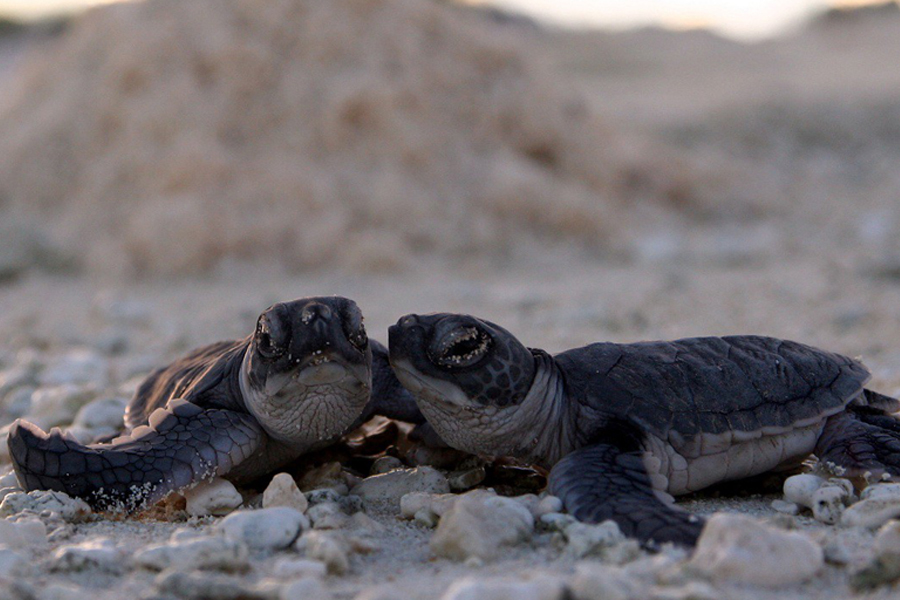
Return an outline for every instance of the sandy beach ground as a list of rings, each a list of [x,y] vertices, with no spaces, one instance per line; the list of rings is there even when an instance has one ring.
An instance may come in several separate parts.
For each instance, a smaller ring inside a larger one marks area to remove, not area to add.
[[[900,18],[888,11],[888,17],[836,23],[824,20],[782,39],[747,46],[701,33],[645,31],[618,34],[549,32],[532,47],[569,80],[591,111],[642,143],[650,139],[708,171],[728,173],[728,189],[680,210],[653,204],[618,206],[609,215],[622,217],[625,251],[605,252],[565,238],[525,241],[501,252],[446,256],[423,254],[372,272],[339,264],[333,268],[292,270],[263,260],[226,259],[200,274],[128,276],[62,268],[32,256],[0,282],[0,381],[25,364],[44,374],[81,351],[100,366],[76,383],[93,388],[90,398],[124,397],[142,375],[198,345],[248,335],[258,313],[275,301],[332,293],[353,298],[362,307],[370,337],[385,342],[387,327],[409,312],[453,311],[471,313],[503,324],[528,345],[555,352],[598,340],[625,341],[749,333],[793,339],[862,359],[874,374],[869,387],[890,395],[900,395],[900,177],[894,168],[900,153],[896,122],[900,76],[894,67]],[[826,565],[806,581],[770,588],[697,575],[679,552],[641,553],[621,567],[625,583],[610,584],[620,598],[802,598],[895,597],[890,584],[864,594],[850,588],[853,575],[874,559],[874,529],[818,523],[807,511],[796,517],[776,512],[770,502],[783,499],[777,484],[755,482],[680,499],[681,506],[704,516],[720,511],[748,514],[782,531],[796,529],[826,551]],[[128,519],[100,514],[69,524],[41,514],[49,533],[48,541],[17,549],[27,562],[0,579],[0,597],[41,599],[203,597],[186,587],[168,587],[156,572],[134,566],[129,557],[151,544],[166,542],[177,530],[212,536],[218,517]],[[383,527],[368,535],[369,553],[351,553],[348,572],[324,576],[316,592],[327,598],[440,598],[460,578],[575,582],[577,566],[603,558],[575,558],[556,533],[537,530],[529,540],[503,550],[499,559],[480,564],[436,557],[429,545],[434,530],[399,516],[399,506],[370,503],[364,511]],[[285,597],[292,578],[277,571],[277,561],[302,555],[301,550],[251,554],[247,569],[226,575],[237,597]],[[109,538],[116,560],[67,568],[58,558],[66,547]],[[0,46],[0,84],[17,77],[23,43],[5,39]],[[11,405],[15,386],[2,387],[6,420],[28,413],[27,404]],[[461,598],[507,598],[499,593]],[[19,387],[42,388],[39,378]]]

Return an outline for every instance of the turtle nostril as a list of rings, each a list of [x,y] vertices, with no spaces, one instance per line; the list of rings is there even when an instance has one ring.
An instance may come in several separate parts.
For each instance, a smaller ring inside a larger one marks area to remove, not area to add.
[[[309,303],[303,309],[301,315],[302,322],[307,325],[317,319],[328,320],[332,317],[332,310],[326,305],[319,303]]]

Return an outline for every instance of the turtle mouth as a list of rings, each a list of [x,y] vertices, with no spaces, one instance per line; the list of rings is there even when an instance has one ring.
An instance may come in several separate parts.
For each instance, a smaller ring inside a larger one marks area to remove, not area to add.
[[[365,364],[356,364],[348,361],[343,357],[335,353],[320,350],[307,357],[296,362],[296,367],[281,373],[269,373],[264,384],[265,394],[272,397],[280,393],[289,385],[300,385],[306,387],[340,384],[349,380],[357,381],[366,385],[370,386],[370,373]]]
[[[407,359],[399,359],[391,362],[396,375],[403,385],[414,395],[417,400],[421,399],[426,403],[447,405],[465,408],[471,405],[469,399],[459,387],[446,380],[428,376],[414,368]]]

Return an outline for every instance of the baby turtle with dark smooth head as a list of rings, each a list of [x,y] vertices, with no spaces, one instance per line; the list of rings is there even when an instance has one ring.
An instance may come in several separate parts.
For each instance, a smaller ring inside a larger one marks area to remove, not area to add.
[[[389,330],[390,361],[401,383],[411,391],[428,421],[448,444],[464,451],[487,456],[513,456],[550,469],[549,489],[577,519],[594,522],[613,519],[625,534],[649,544],[668,542],[692,546],[701,532],[703,520],[673,506],[671,496],[692,492],[722,481],[744,478],[798,463],[811,453],[854,474],[900,474],[900,423],[889,414],[900,408],[898,401],[863,388],[870,374],[858,361],[793,342],[758,336],[711,337],[627,344],[597,343],[553,355],[524,346],[508,330],[466,314],[407,315]]]
[[[241,340],[222,342],[200,348],[147,377],[125,411],[126,434],[109,443],[84,445],[56,429],[47,434],[31,423],[19,420],[10,427],[8,443],[17,477],[25,490],[45,489],[63,491],[101,508],[118,505],[131,510],[154,503],[168,494],[217,475],[238,482],[255,479],[278,468],[308,452],[326,446],[376,411],[412,420],[422,420],[413,402],[392,375],[384,346],[368,340],[361,311],[353,301],[342,297],[313,297],[273,305],[259,316],[254,334]]]

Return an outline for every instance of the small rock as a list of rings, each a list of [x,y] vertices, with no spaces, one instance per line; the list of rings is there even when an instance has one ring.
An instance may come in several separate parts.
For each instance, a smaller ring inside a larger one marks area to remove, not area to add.
[[[812,474],[799,474],[786,479],[783,485],[783,492],[786,500],[807,508],[812,508],[813,504],[812,495],[826,482],[822,478]]]
[[[422,508],[414,514],[413,521],[417,524],[427,528],[435,528],[439,522],[439,518],[435,513],[430,510]]]
[[[709,520],[703,530],[690,563],[691,567],[716,581],[727,581],[771,587],[793,584],[808,580],[824,566],[823,549],[802,533],[774,529],[746,516],[726,513],[716,513]]]
[[[181,570],[214,569],[226,571],[245,571],[248,567],[248,549],[245,543],[218,536],[204,536],[153,545],[137,552],[134,556],[134,563],[144,568],[161,571],[170,567]]]
[[[79,348],[69,352],[45,367],[39,378],[39,382],[45,386],[50,386],[70,384],[93,384],[99,387],[107,386],[109,365],[106,359],[89,348]]]
[[[345,542],[340,538],[329,533],[321,531],[309,531],[297,541],[296,548],[308,558],[320,561],[325,564],[328,571],[333,574],[343,574],[349,570],[349,564],[348,551],[345,547]]]
[[[563,503],[561,499],[555,496],[547,495],[541,499],[534,514],[536,519],[542,518],[545,514],[562,512],[563,507]]]
[[[554,578],[540,578],[525,581],[506,579],[479,579],[467,577],[453,582],[440,600],[563,600],[566,594],[565,586],[562,581]]]
[[[326,488],[341,489],[341,486],[345,486],[342,467],[339,462],[329,462],[310,470],[305,473],[297,483],[299,488],[305,492],[322,488]],[[346,489],[340,493],[346,493]]]
[[[75,572],[89,570],[100,570],[112,573],[117,573],[123,571],[122,554],[111,539],[99,538],[76,545],[59,547],[53,554],[50,569],[54,571]]]
[[[776,511],[783,514],[792,515],[797,515],[800,509],[799,505],[793,502],[777,499],[771,502],[771,507]]]
[[[885,499],[894,501],[900,503],[900,483],[880,483],[867,486],[860,494],[860,500],[866,500]]]
[[[653,586],[647,593],[646,600],[720,600],[723,594],[707,583],[699,581],[691,581],[689,582],[675,586]]]
[[[572,524],[578,522],[573,516],[565,513],[552,513],[554,512],[542,515],[539,521],[542,529],[548,531],[562,532]]]
[[[608,521],[598,524],[593,524],[576,521],[566,526],[562,532],[567,542],[566,549],[567,553],[577,558],[582,558],[588,556],[597,556],[605,558],[608,551],[614,547],[630,541],[630,552],[635,558],[640,552],[640,547],[638,543],[625,537],[621,532],[618,526],[612,521]]]
[[[216,524],[216,529],[229,539],[245,543],[251,550],[268,551],[280,550],[291,545],[303,531],[309,528],[309,521],[306,516],[294,509],[286,507],[275,507],[255,510],[243,510],[232,513]]]
[[[365,479],[351,490],[352,494],[359,496],[367,501],[382,501],[396,503],[406,494],[413,492],[448,493],[450,488],[445,476],[432,467],[423,466],[412,469],[401,469],[382,474],[369,477]]]
[[[46,527],[43,522],[37,519],[27,519],[15,522],[4,519],[0,521],[0,546],[6,546],[14,548],[22,548],[28,546],[45,546],[47,543],[47,532]]]
[[[111,434],[116,433],[123,428],[123,417],[128,400],[120,397],[108,398],[95,399],[81,407],[75,415],[72,425],[76,427],[82,427],[89,430],[96,430],[103,433],[107,432]]]
[[[91,588],[81,587],[59,583],[52,583],[42,587],[35,600],[94,600],[97,596],[97,592]]]
[[[348,526],[350,519],[343,511],[338,503],[328,502],[323,502],[312,506],[307,513],[314,529],[340,529]]]
[[[25,557],[12,549],[7,547],[0,547],[0,579],[4,579],[9,580],[14,578],[21,574],[26,570],[29,563]]]
[[[496,558],[502,551],[503,546],[513,545],[530,539],[534,524],[533,518],[528,510],[516,501],[481,490],[463,494],[443,516],[430,543],[430,548],[436,555],[462,561],[473,557],[486,561]]]
[[[309,505],[306,496],[302,493],[291,475],[287,473],[279,473],[274,476],[264,492],[262,502],[264,508],[283,506],[295,509],[302,513],[306,512]]]
[[[344,496],[344,495],[331,488],[321,488],[305,492],[304,495],[307,500],[308,506],[312,506],[321,503],[326,502],[339,503]]]
[[[402,518],[411,519],[424,510],[428,511],[439,517],[446,513],[452,506],[459,496],[455,494],[437,494],[425,492],[412,492],[401,497],[400,502],[400,509]]]
[[[56,426],[69,425],[81,407],[96,397],[96,388],[89,386],[68,384],[51,387],[38,388],[32,395],[31,402],[28,412],[23,418],[46,430]]]
[[[873,548],[876,555],[885,554],[896,554],[900,555],[900,521],[894,520],[890,520],[881,527],[878,531],[873,542]]]
[[[211,515],[220,516],[227,515],[242,505],[243,498],[232,483],[227,480],[219,478],[215,478],[210,481],[202,481],[193,487],[182,492],[186,501],[186,512],[191,516],[206,516]]]
[[[851,579],[851,585],[857,590],[864,590],[874,588],[882,585],[891,584],[900,579],[900,521],[892,520],[884,524],[877,533],[873,543],[874,557],[866,566],[853,575]]]
[[[290,558],[280,558],[275,563],[273,567],[273,575],[283,578],[323,578],[327,572],[327,566],[322,562],[317,560]]]
[[[219,574],[187,573],[179,571],[167,570],[159,574],[154,583],[157,590],[161,593],[184,600],[273,600],[279,597],[279,588],[260,584],[255,586],[245,584],[241,578]]]
[[[322,582],[317,578],[304,578],[289,583],[282,587],[279,596],[279,600],[329,600],[333,597],[327,590]]]
[[[61,492],[53,491],[40,490],[27,493],[19,492],[8,494],[0,504],[0,517],[4,517],[19,513],[25,510],[30,510],[40,514],[46,511],[59,517],[68,522],[81,520],[91,513],[91,509],[83,500],[71,497]]]
[[[386,473],[398,469],[404,468],[404,463],[398,458],[391,456],[382,456],[374,461],[370,469],[370,475],[376,475]]]
[[[8,419],[13,420],[17,418],[22,417],[30,411],[34,392],[37,388],[30,386],[20,386],[13,389],[4,395],[0,394],[2,396],[5,407],[5,414]]]
[[[486,472],[484,466],[479,466],[468,470],[460,471],[456,471],[450,474],[447,478],[448,485],[452,491],[456,492],[468,490],[478,485],[484,481],[486,476]]]
[[[37,363],[23,362],[0,372],[0,398],[4,398],[15,389],[24,386],[32,387],[36,384]]]
[[[816,490],[812,495],[811,499],[813,515],[816,520],[828,524],[834,524],[840,521],[842,515],[845,507],[850,502],[852,492],[847,490],[846,487],[829,483],[827,483]]]
[[[634,600],[646,597],[646,590],[644,584],[628,575],[620,568],[593,561],[579,563],[576,565],[574,578],[569,587],[574,600]]]
[[[873,529],[877,528],[892,519],[900,517],[900,499],[891,497],[886,494],[867,498],[856,503],[844,510],[840,521],[843,526],[852,527],[858,526]]]

